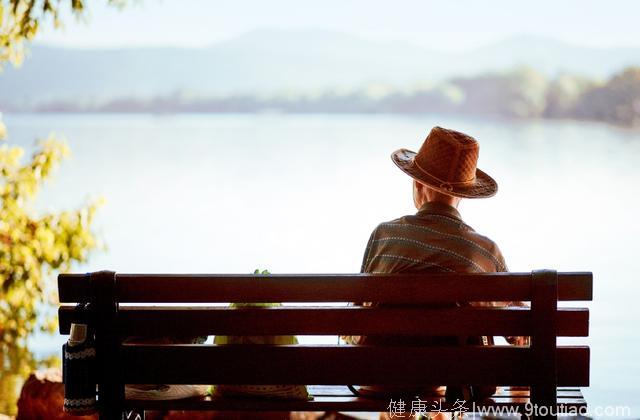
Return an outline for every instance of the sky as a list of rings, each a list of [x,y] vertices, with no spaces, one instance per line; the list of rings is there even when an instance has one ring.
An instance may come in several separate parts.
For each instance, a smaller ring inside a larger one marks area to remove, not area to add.
[[[87,0],[88,13],[81,23],[67,16],[65,28],[54,32],[48,24],[37,42],[44,44],[84,48],[104,47],[163,46],[202,47],[260,29],[326,29],[354,34],[363,38],[385,42],[402,41],[421,45],[432,49],[452,51],[470,49],[516,35],[532,35],[556,39],[578,45],[602,47],[623,46],[640,47],[640,0],[542,0],[530,1],[498,0],[333,0],[314,1],[286,0],[128,0],[129,5],[122,10],[108,5],[106,0]]]

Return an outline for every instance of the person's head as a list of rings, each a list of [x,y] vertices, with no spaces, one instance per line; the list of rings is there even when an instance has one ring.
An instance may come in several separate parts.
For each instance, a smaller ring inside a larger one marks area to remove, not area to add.
[[[457,208],[462,198],[445,194],[434,189],[414,179],[413,182],[413,199],[416,209],[420,209],[426,202],[439,202]]]
[[[391,157],[393,161],[399,168],[413,179],[413,191],[414,203],[418,209],[427,202],[438,202],[457,207],[461,198],[483,198],[490,197],[496,194],[498,187],[496,181],[476,166],[479,154],[479,145],[476,139],[464,133],[440,127],[434,127],[429,134],[417,153],[403,148],[392,153]]]

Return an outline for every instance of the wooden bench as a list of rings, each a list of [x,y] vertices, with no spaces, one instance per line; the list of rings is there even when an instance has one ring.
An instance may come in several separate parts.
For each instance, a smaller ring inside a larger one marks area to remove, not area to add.
[[[72,303],[91,302],[90,318],[95,330],[98,366],[98,401],[101,419],[120,419],[124,411],[137,410],[350,411],[388,411],[393,408],[390,399],[356,397],[347,390],[347,384],[421,385],[425,382],[454,385],[485,384],[504,386],[492,397],[476,403],[447,401],[440,396],[420,397],[431,410],[437,402],[439,410],[481,410],[490,407],[512,407],[524,414],[536,414],[526,410],[532,404],[566,412],[587,408],[579,387],[589,386],[589,347],[556,345],[556,336],[588,337],[588,309],[558,306],[558,301],[592,301],[592,273],[567,273],[545,270],[526,273],[386,275],[353,274],[341,275],[187,275],[117,274],[105,271],[87,274],[61,274],[58,279],[60,303],[59,314],[61,334],[68,334],[71,323],[83,320]],[[379,334],[440,336],[531,336],[531,347],[517,347],[508,345],[452,347],[312,345],[122,345],[123,336],[162,336],[183,335],[368,335]],[[309,384],[314,400],[305,401],[247,398],[207,398],[173,401],[147,401],[125,400],[123,387],[128,383],[207,384]],[[531,301],[531,308],[391,308],[346,307],[343,302],[364,301],[410,304],[482,301]],[[273,302],[336,303],[329,306],[295,306],[231,309],[221,306],[192,306],[219,302]],[[405,410],[409,413],[414,403],[405,399]],[[542,408],[537,414],[548,414]]]

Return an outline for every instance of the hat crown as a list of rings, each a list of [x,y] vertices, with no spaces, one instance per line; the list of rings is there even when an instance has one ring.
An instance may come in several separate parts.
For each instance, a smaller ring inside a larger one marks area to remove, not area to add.
[[[473,137],[457,131],[434,126],[415,157],[415,163],[423,171],[443,182],[452,183],[469,182],[475,179],[477,162],[479,155],[479,144]]]

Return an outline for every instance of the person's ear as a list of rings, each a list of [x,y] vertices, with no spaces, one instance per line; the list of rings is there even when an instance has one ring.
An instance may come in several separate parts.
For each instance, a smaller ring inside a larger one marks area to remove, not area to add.
[[[414,204],[417,209],[420,209],[423,204],[424,204],[425,200],[425,186],[421,183],[415,180],[413,180],[413,196]]]
[[[423,184],[421,184],[423,189],[423,194],[425,201],[432,201],[434,197],[433,196],[434,190]]]

